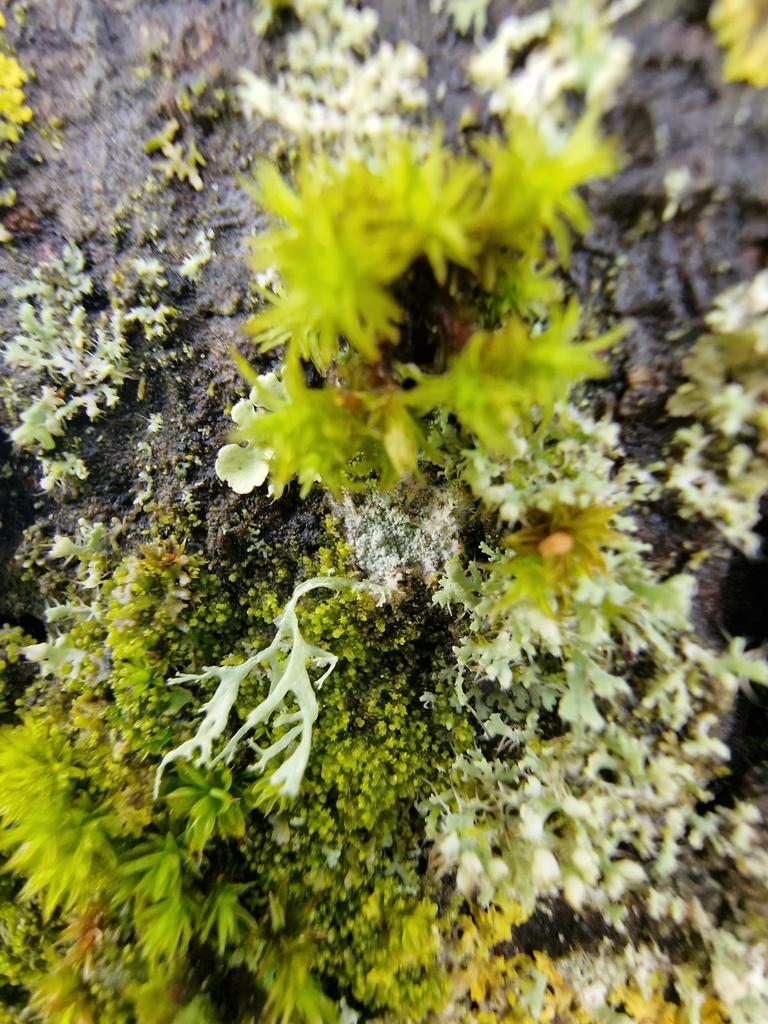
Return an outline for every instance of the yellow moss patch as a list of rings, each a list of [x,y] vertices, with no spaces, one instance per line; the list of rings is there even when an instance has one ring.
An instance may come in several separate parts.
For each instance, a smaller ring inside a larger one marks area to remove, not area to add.
[[[28,79],[27,74],[12,55],[0,52],[0,139],[13,143],[19,140],[21,127],[32,119],[32,111],[25,103],[25,96],[22,88]],[[0,29],[6,26],[5,17],[0,13]],[[0,43],[4,41],[0,36]]]
[[[764,0],[717,0],[710,13],[710,23],[719,44],[726,50],[722,75],[726,81],[746,81],[757,87],[768,86],[768,2]]]

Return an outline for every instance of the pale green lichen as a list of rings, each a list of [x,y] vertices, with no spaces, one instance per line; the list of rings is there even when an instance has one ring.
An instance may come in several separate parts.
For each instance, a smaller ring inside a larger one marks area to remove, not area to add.
[[[39,453],[52,452],[65,432],[66,423],[82,412],[93,420],[115,404],[127,370],[122,310],[116,305],[94,322],[83,304],[93,287],[82,252],[74,246],[65,246],[61,259],[55,259],[36,268],[33,279],[14,289],[13,295],[19,302],[19,332],[4,346],[2,355],[6,364],[18,372],[20,382],[46,380],[35,398],[23,398],[16,394],[8,400],[16,407],[21,423],[11,432],[11,438],[19,448],[31,448]],[[50,460],[42,482],[43,489],[51,489],[57,482],[76,477],[83,480],[87,474],[83,463],[69,452],[62,457]]]
[[[768,487],[768,402],[765,395],[768,370],[768,272],[762,271],[750,282],[729,288],[715,300],[714,309],[705,319],[710,331],[699,338],[682,362],[688,379],[668,402],[668,410],[675,417],[693,417],[700,421],[677,431],[674,441],[678,449],[669,467],[666,486],[680,495],[682,517],[700,516],[713,522],[729,542],[753,555],[759,550],[760,540],[752,530],[760,518],[759,501]]]
[[[182,143],[173,141],[180,127],[179,121],[174,118],[166,123],[162,131],[148,140],[143,147],[148,156],[159,150],[166,159],[158,164],[167,181],[175,177],[180,181],[187,181],[197,191],[202,191],[204,184],[198,169],[206,166],[206,162],[193,139],[188,143],[186,153]]]
[[[94,317],[85,306],[93,290],[93,280],[85,269],[85,255],[75,246],[65,245],[61,258],[42,263],[33,271],[33,278],[13,290],[14,298],[19,301],[19,331],[2,347],[3,362],[15,372],[15,389],[6,393],[6,404],[20,422],[11,432],[11,438],[18,448],[34,450],[41,462],[40,488],[48,492],[58,487],[65,491],[88,478],[88,467],[75,451],[61,449],[70,442],[66,424],[83,414],[93,421],[115,405],[128,371],[128,346],[126,336],[132,324],[140,324],[148,341],[166,337],[177,311],[159,298],[168,284],[162,263],[155,257],[134,259],[120,291],[112,297],[109,311]]]
[[[294,143],[358,154],[372,143],[386,143],[409,132],[415,116],[427,106],[427,95],[419,80],[426,75],[426,64],[420,51],[408,42],[373,44],[379,16],[370,8],[359,9],[340,0],[297,0],[293,5],[302,25],[288,36],[279,76],[273,81],[244,70],[239,96],[247,117],[275,122]]]
[[[213,229],[197,232],[194,242],[195,248],[186,256],[181,264],[177,269],[181,276],[191,281],[196,282],[200,279],[203,269],[210,261],[213,255],[213,250],[211,244],[213,237]]]
[[[71,485],[74,480],[86,480],[89,474],[89,470],[82,459],[68,452],[57,458],[48,458],[43,455],[40,456],[41,475],[40,480],[40,486],[42,491],[50,491],[57,487],[65,489]]]
[[[439,13],[444,10],[452,22],[459,34],[466,35],[471,31],[476,35],[481,35],[486,27],[488,8],[491,0],[431,0],[430,9],[433,13]]]
[[[495,37],[470,58],[468,66],[469,79],[478,92],[488,95],[490,112],[503,118],[522,117],[529,119],[556,152],[574,119],[568,103],[569,92],[583,94],[587,112],[599,117],[613,102],[617,90],[627,73],[633,50],[628,41],[611,33],[615,22],[637,4],[637,0],[567,0],[523,16],[512,15],[501,23]]]
[[[237,494],[247,494],[264,483],[269,473],[272,451],[260,445],[249,442],[243,445],[237,444],[226,444],[218,453],[215,464],[215,470],[220,479],[226,481]],[[261,375],[258,379],[259,389],[252,389],[249,398],[238,401],[231,410],[231,418],[238,428],[246,431],[263,406],[265,395],[274,395],[277,402],[283,399],[284,390],[276,375],[272,374]]]
[[[722,1004],[734,1020],[757,1023],[765,1013],[762,989],[746,980],[764,961],[763,939],[726,886],[713,886],[713,896],[728,910],[705,909],[691,886],[688,867],[693,852],[711,862],[722,856],[759,887],[768,883],[768,861],[759,847],[759,812],[751,804],[705,812],[709,782],[731,755],[717,735],[717,723],[731,706],[739,685],[768,683],[768,665],[736,640],[724,655],[707,650],[695,637],[690,616],[693,576],[659,577],[635,537],[630,511],[657,493],[652,475],[624,461],[616,427],[570,408],[559,411],[511,455],[493,458],[479,449],[458,453],[449,468],[499,518],[500,546],[483,545],[484,561],[449,564],[436,600],[464,612],[466,625],[458,628],[456,694],[472,705],[497,753],[480,748],[457,761],[452,787],[427,801],[428,834],[434,838],[433,867],[438,877],[455,870],[455,885],[465,898],[530,914],[541,901],[559,894],[577,911],[598,910],[620,933],[626,929],[630,907],[641,901],[661,932],[683,925],[708,949],[689,969],[656,951],[657,976],[680,985],[680,1021],[699,1023],[698,1006]],[[583,1010],[603,1021],[626,995],[641,1015],[643,1004],[627,964],[606,972],[603,985]],[[588,974],[575,968],[565,976],[579,994]],[[495,983],[504,991],[504,971]]]
[[[123,318],[125,324],[140,324],[143,329],[146,340],[151,341],[164,338],[170,329],[177,310],[161,300],[161,295],[168,285],[168,281],[165,275],[165,268],[160,260],[153,256],[149,258],[137,257],[131,261],[132,274],[129,283],[130,304]]]

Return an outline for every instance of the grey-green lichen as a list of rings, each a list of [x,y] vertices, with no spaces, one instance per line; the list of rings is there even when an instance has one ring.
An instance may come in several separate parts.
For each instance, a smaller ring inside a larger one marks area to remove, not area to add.
[[[360,9],[341,0],[299,0],[279,6],[293,7],[301,21],[300,29],[289,34],[276,81],[243,71],[240,97],[246,116],[274,122],[299,144],[356,153],[378,143],[388,144],[392,139],[407,133],[415,118],[427,105],[427,95],[420,81],[426,74],[426,64],[420,51],[409,42],[374,44],[378,15],[370,7]]]
[[[638,4],[637,0],[566,0],[525,16],[511,15],[501,23],[493,40],[480,45],[468,62],[468,78],[479,94],[487,95],[490,113],[503,117],[515,115],[529,119],[549,145],[557,148],[574,120],[567,96],[575,91],[583,95],[588,111],[597,116],[612,105],[618,87],[626,75],[633,52],[631,44],[612,30],[615,22]]]
[[[121,309],[115,307],[94,323],[85,310],[84,300],[92,291],[92,279],[85,271],[84,255],[75,246],[66,246],[62,257],[36,267],[33,279],[14,289],[14,297],[19,303],[19,332],[3,347],[3,360],[18,373],[17,386],[28,377],[31,391],[35,383],[42,382],[36,395],[24,402],[15,390],[5,400],[15,406],[20,423],[11,433],[11,438],[20,449],[27,447],[43,455],[44,471],[40,486],[49,490],[60,480],[69,476],[85,478],[88,469],[73,453],[53,454],[69,420],[83,412],[92,420],[116,403],[126,372],[126,358]]]
[[[753,555],[758,552],[760,541],[752,530],[760,518],[759,503],[768,486],[768,404],[765,397],[768,362],[768,272],[762,271],[752,280],[726,290],[715,301],[715,309],[705,318],[710,331],[699,338],[682,364],[688,379],[668,402],[668,411],[675,417],[695,418],[695,422],[678,430],[674,439],[677,450],[665,485],[680,495],[682,516],[701,516],[713,522],[729,542]]]
[[[362,495],[345,494],[342,502],[334,504],[334,508],[349,544],[356,563],[366,578],[394,589],[404,578],[413,573],[428,583],[433,583],[449,558],[457,555],[460,547],[460,529],[469,507],[453,488],[435,485],[416,488],[405,485],[390,493],[382,493],[374,488]]]
[[[162,263],[155,257],[134,259],[112,299],[109,311],[94,316],[85,306],[94,289],[92,277],[85,269],[85,255],[77,246],[67,244],[60,257],[39,263],[31,279],[13,289],[13,297],[18,303],[18,332],[2,347],[3,363],[14,373],[13,388],[9,377],[5,384],[5,404],[18,424],[10,433],[11,440],[19,450],[30,450],[41,459],[40,489],[46,491],[71,489],[88,477],[88,469],[76,450],[65,449],[76,430],[66,428],[82,414],[92,421],[106,414],[119,401],[120,391],[129,373],[129,334],[134,324],[140,325],[148,342],[164,338],[177,311],[160,298],[167,284]]]

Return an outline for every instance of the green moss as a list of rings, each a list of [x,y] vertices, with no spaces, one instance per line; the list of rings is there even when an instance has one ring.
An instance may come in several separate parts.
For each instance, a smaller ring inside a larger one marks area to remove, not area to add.
[[[437,777],[471,741],[474,730],[451,706],[449,687],[434,678],[434,660],[447,638],[445,623],[418,596],[395,606],[377,608],[347,591],[329,595],[319,591],[306,597],[298,607],[301,630],[307,640],[330,648],[341,660],[322,688],[320,716],[313,729],[312,753],[297,801],[271,815],[268,828],[256,833],[250,828],[249,876],[257,879],[253,889],[266,894],[287,884],[290,899],[300,904],[315,890],[313,920],[325,937],[316,952],[316,968],[335,985],[350,989],[358,1000],[401,1013],[416,1014],[439,995],[440,985],[426,965],[435,966],[435,942],[419,945],[423,958],[397,949],[428,908],[421,896],[417,867],[420,821],[413,804],[426,782]],[[304,562],[307,575],[338,570],[347,548],[338,541]],[[253,620],[266,619],[273,611],[274,593],[254,591],[248,603]],[[265,695],[258,684],[245,682],[237,704],[243,714]],[[380,914],[364,913],[378,901],[385,907]]]
[[[437,446],[428,440],[423,418],[436,412],[454,415],[468,436],[492,447],[504,446],[534,409],[549,410],[579,380],[607,372],[595,353],[612,345],[616,332],[579,345],[580,315],[575,301],[563,308],[548,249],[553,246],[562,265],[568,262],[572,234],[587,231],[590,217],[575,188],[616,168],[614,148],[599,136],[592,118],[585,117],[554,155],[526,120],[510,122],[507,139],[496,136],[476,141],[474,153],[457,156],[435,134],[430,145],[394,142],[370,160],[349,158],[339,163],[323,156],[298,162],[292,189],[272,164],[260,166],[254,196],[275,224],[255,240],[254,268],[264,273],[263,308],[248,324],[263,350],[284,347],[281,371],[257,377],[242,367],[253,385],[250,399],[238,402],[232,413],[238,428],[217,459],[216,472],[241,494],[268,481],[276,497],[296,475],[304,496],[317,479],[333,493],[366,487],[372,476],[386,490],[403,478],[419,476],[419,460],[443,461]],[[412,289],[420,273],[451,314],[452,329],[442,338],[437,328],[418,366],[401,333],[409,312],[398,297]],[[307,387],[300,364],[303,358],[329,379],[324,387]],[[475,331],[473,323],[505,311],[509,318],[494,332]],[[498,286],[501,295],[495,301],[488,296]]]
[[[0,987],[17,989],[24,985],[31,975],[44,969],[55,961],[56,956],[54,947],[55,929],[49,924],[44,923],[37,908],[18,900],[18,884],[6,873],[0,880]]]
[[[349,956],[345,965],[349,973],[350,985],[355,998],[365,1004],[388,1011],[398,1020],[421,1020],[429,1011],[440,1006],[445,996],[445,980],[439,956],[441,949],[436,921],[437,906],[428,899],[418,899],[412,894],[405,894],[396,881],[384,878],[376,881],[373,889],[342,933],[351,950],[362,951],[363,955]]]
[[[8,52],[4,37],[0,32],[0,86],[0,140],[9,143],[17,143],[24,126],[32,119],[32,110],[26,105],[23,87],[28,79],[27,73],[23,70],[14,56]],[[0,29],[5,28],[6,23],[4,15],[0,14]]]
[[[227,771],[169,770],[159,801],[151,801],[151,774],[161,754],[196,729],[194,710],[205,695],[168,686],[170,676],[262,648],[297,578],[344,575],[350,552],[326,519],[311,558],[296,543],[272,550],[254,535],[250,555],[237,565],[211,567],[178,540],[156,536],[138,551],[121,557],[103,545],[100,531],[87,527],[76,544],[57,537],[54,555],[72,560],[92,583],[90,604],[78,603],[84,590],[71,581],[54,614],[59,630],[70,621],[70,631],[28,650],[42,672],[28,693],[35,710],[22,724],[6,730],[0,769],[2,840],[12,870],[23,882],[31,913],[99,915],[99,934],[88,971],[69,957],[83,940],[70,930],[61,959],[40,974],[51,942],[31,933],[23,939],[33,961],[29,977],[13,973],[13,984],[26,984],[47,1019],[65,1021],[67,1013],[107,1020],[141,1020],[143,1000],[157,977],[176,978],[180,994],[167,1020],[198,999],[198,961],[232,979],[236,1017],[255,999],[269,1017],[289,1005],[308,1022],[330,1009],[320,983],[377,1008],[416,1018],[442,996],[434,908],[421,884],[418,847],[422,826],[415,802],[474,740],[471,725],[452,705],[450,688],[436,673],[448,636],[446,621],[417,586],[398,603],[381,607],[348,589],[309,592],[297,607],[302,636],[333,653],[339,664],[324,684],[306,772],[297,800],[266,803],[263,787],[248,771],[251,759],[243,750]],[[234,712],[242,718],[265,694],[266,680],[256,675],[244,682]],[[275,899],[293,924],[275,925]],[[296,964],[296,979],[290,983],[282,960]],[[244,955],[251,967],[247,980],[239,972]],[[45,856],[55,835],[53,861]]]
[[[193,700],[188,691],[169,689],[166,680],[179,672],[192,670],[224,655],[229,637],[235,635],[239,617],[233,615],[233,609],[217,578],[206,569],[204,560],[199,555],[187,556],[172,544],[158,549],[145,547],[140,555],[131,557],[115,572],[105,611],[106,642],[112,663],[109,685],[114,697],[114,709],[110,714],[110,723],[118,727],[133,749],[155,756],[166,747],[173,735],[172,717],[182,704]]]
[[[435,980],[425,968],[434,965],[435,943],[422,946],[423,959],[403,953],[400,961],[395,953],[412,916],[425,913],[417,870],[417,853],[421,824],[412,806],[423,785],[448,767],[456,753],[470,742],[472,729],[451,709],[447,687],[429,681],[428,651],[440,642],[440,630],[430,635],[428,623],[413,617],[414,607],[386,611],[383,622],[350,622],[351,614],[324,602],[307,614],[303,628],[323,630],[325,621],[333,623],[346,656],[323,690],[323,709],[313,737],[313,752],[298,802],[274,819],[272,835],[264,834],[255,865],[258,879],[280,878],[289,866],[294,880],[310,876],[319,890],[315,920],[329,937],[317,954],[323,973],[348,986],[360,1001],[401,1013],[413,1013],[436,995]],[[428,684],[434,691],[426,703],[422,698]]]

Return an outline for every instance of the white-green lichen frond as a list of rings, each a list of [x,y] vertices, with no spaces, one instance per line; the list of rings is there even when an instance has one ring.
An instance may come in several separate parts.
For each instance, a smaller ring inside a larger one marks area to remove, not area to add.
[[[215,464],[215,470],[219,478],[228,484],[237,494],[247,494],[264,483],[268,478],[273,451],[249,439],[245,444],[230,443],[220,449]],[[238,401],[232,409],[231,416],[239,432],[246,432],[249,425],[272,406],[269,400],[273,399],[276,406],[286,401],[286,388],[274,372],[258,376],[256,385],[252,388],[249,398]]]
[[[744,862],[746,875],[764,883],[767,869],[758,844],[741,823],[731,823],[718,811],[701,817],[700,807],[712,798],[707,789],[712,772],[728,760],[728,750],[716,736],[717,720],[730,705],[738,677],[748,674],[764,684],[766,666],[734,654],[719,658],[690,643],[660,666],[644,694],[635,681],[629,694],[604,689],[602,698],[614,707],[612,719],[599,734],[574,727],[551,740],[541,740],[538,709],[528,708],[522,729],[508,726],[520,712],[512,701],[492,697],[477,706],[490,738],[499,738],[502,755],[489,762],[479,751],[459,759],[455,769],[453,790],[432,799],[427,832],[436,840],[434,861],[439,874],[456,869],[456,887],[462,894],[485,905],[494,899],[517,901],[529,913],[540,899],[560,894],[575,910],[596,909],[621,932],[628,910],[627,893],[645,902],[653,919],[687,919],[699,931],[694,908],[686,897],[687,865],[692,848],[699,850],[706,844]],[[533,661],[530,676],[543,672],[543,662]],[[756,810],[748,805],[741,814],[749,818]]]
[[[40,453],[53,451],[69,420],[83,412],[92,420],[114,405],[127,371],[123,318],[120,309],[115,306],[94,325],[86,310],[84,300],[92,291],[92,280],[85,270],[84,256],[76,246],[66,245],[61,258],[38,265],[29,281],[14,289],[13,295],[19,302],[19,331],[4,347],[2,355],[6,364],[18,372],[21,385],[40,384],[37,398],[28,399],[24,386],[13,400],[19,411],[20,424],[11,432],[11,439],[20,448],[30,448]],[[44,461],[41,485],[46,491],[73,478],[84,479],[88,471],[81,460],[69,452]]]
[[[142,304],[132,308],[125,314],[124,319],[126,323],[137,323],[141,325],[148,340],[155,340],[165,337],[171,323],[171,319],[175,313],[175,309],[164,303],[159,303],[155,305]]]
[[[712,521],[728,542],[752,555],[758,552],[761,540],[753,531],[760,517],[760,498],[768,488],[768,399],[765,387],[768,376],[768,271],[761,271],[753,280],[725,290],[715,301],[713,311],[705,318],[710,332],[700,337],[682,363],[688,379],[668,401],[668,410],[675,417],[694,417],[700,421],[677,431],[675,457],[670,464],[666,486],[678,493],[681,503],[679,514],[685,518],[701,517]]]
[[[486,26],[488,9],[491,0],[431,0],[430,9],[433,13],[439,13],[444,10],[452,22],[457,32],[462,35],[466,35],[471,32],[479,36],[484,32]]]
[[[87,479],[89,472],[83,460],[69,453],[64,453],[61,457],[49,459],[43,456],[40,460],[41,468],[40,488],[44,491],[52,491],[56,486],[65,487],[73,478],[81,481]]]
[[[189,141],[186,154],[182,143],[172,141],[180,127],[178,120],[174,118],[166,123],[165,127],[157,134],[145,142],[144,149],[147,155],[160,151],[166,159],[159,164],[167,181],[175,177],[180,181],[187,181],[197,191],[202,191],[204,184],[198,169],[207,165],[194,140]]]
[[[678,513],[684,519],[702,518],[711,522],[728,542],[753,557],[759,553],[762,539],[753,531],[760,518],[760,499],[768,488],[768,464],[746,444],[737,444],[724,453],[715,445],[716,435],[707,432],[700,422],[677,431],[674,438],[676,450],[667,475],[666,487],[677,493],[680,502]]]
[[[571,406],[559,409],[547,424],[541,425],[534,440],[519,439],[518,451],[504,459],[477,448],[464,451],[451,471],[467,483],[486,509],[497,513],[502,530],[513,529],[500,537],[501,548],[484,547],[487,560],[463,566],[457,561],[449,562],[436,601],[466,610],[469,628],[457,649],[459,664],[472,678],[486,676],[508,690],[518,669],[524,674],[531,658],[545,653],[569,661],[583,650],[583,664],[597,668],[603,658],[608,668],[618,630],[631,650],[638,652],[650,644],[663,646],[663,631],[685,624],[693,579],[681,577],[658,584],[642,557],[646,547],[633,536],[634,522],[626,513],[630,505],[655,491],[651,475],[628,463],[618,468],[621,455],[617,425],[592,418]],[[592,686],[599,692],[606,684],[594,677],[581,700],[573,691],[580,677],[573,667],[564,691],[559,687],[549,693],[570,693],[582,719],[593,719]],[[533,689],[542,694],[538,681]]]
[[[667,201],[662,216],[662,221],[666,222],[674,218],[694,188],[694,181],[690,171],[686,166],[671,168],[665,175],[663,181]]]
[[[133,284],[130,291],[127,311],[123,315],[123,322],[127,324],[139,324],[143,328],[146,339],[152,341],[164,338],[170,329],[177,310],[161,300],[161,294],[168,285],[168,281],[165,275],[166,268],[156,256],[134,258],[131,262]]]
[[[685,959],[671,958],[656,945],[628,943],[619,949],[607,939],[596,953],[574,952],[556,962],[557,969],[567,983],[584,993],[593,1012],[628,995],[634,1001],[628,1005],[650,1007],[661,1002],[659,995],[667,985],[673,985],[680,1002],[674,1019],[682,1024],[704,1024],[710,1020],[718,1024],[726,1018],[734,1024],[760,1024],[768,1013],[768,946],[764,939],[748,940],[744,928],[740,934],[720,925],[696,897],[685,899],[678,895],[672,897],[660,888],[655,888],[649,916],[656,921],[668,913],[679,926],[689,921],[703,940],[701,949]],[[752,805],[739,805],[728,814],[752,829],[756,810]],[[673,1018],[632,1015],[633,1020],[660,1020]],[[726,845],[733,853],[734,845],[727,841]]]
[[[385,41],[374,47],[373,40],[379,17],[371,8],[358,9],[342,0],[298,0],[291,4],[301,20],[301,26],[288,36],[281,73],[274,82],[244,70],[239,94],[246,116],[274,122],[300,144],[356,154],[370,142],[385,141],[409,132],[414,114],[426,108],[428,95],[420,83],[426,72],[426,63],[419,49],[404,41],[395,46]]]
[[[192,761],[198,766],[212,766],[222,761],[231,761],[241,740],[261,724],[266,724],[275,712],[272,730],[287,729],[266,749],[250,743],[260,757],[250,768],[262,773],[276,757],[292,747],[291,754],[270,774],[269,783],[281,796],[294,799],[298,794],[311,750],[312,727],[318,716],[316,693],[339,661],[336,655],[306,641],[300,631],[296,610],[297,602],[310,591],[321,588],[333,590],[354,589],[372,594],[382,600],[385,596],[382,587],[338,577],[315,577],[297,586],[289,602],[276,620],[277,632],[271,644],[239,665],[208,667],[200,674],[177,676],[171,683],[196,683],[218,679],[219,685],[213,697],[204,705],[205,717],[195,736],[168,752],[157,769],[154,792],[157,797],[164,769],[177,758]],[[214,754],[214,744],[225,732],[231,711],[243,681],[261,666],[266,671],[270,684],[268,696],[247,715],[246,719],[219,753]],[[313,679],[309,669],[320,670],[321,674]]]
[[[211,242],[214,236],[213,228],[206,231],[202,230],[197,233],[194,242],[195,249],[186,256],[177,270],[181,277],[196,282],[200,279],[203,269],[210,261],[213,255]]]
[[[479,749],[457,760],[452,789],[428,801],[428,832],[434,839],[437,874],[455,870],[458,891],[486,905],[499,895],[531,912],[539,899],[561,894],[575,909],[594,908],[621,931],[630,891],[657,907],[656,888],[674,895],[684,883],[686,853],[705,831],[700,814],[712,774],[728,761],[729,751],[717,735],[717,721],[731,706],[739,685],[768,683],[768,666],[738,640],[721,656],[695,642],[690,610],[695,578],[688,573],[663,579],[646,558],[646,547],[634,535],[631,505],[657,492],[650,475],[622,460],[616,426],[564,407],[513,455],[492,457],[478,449],[463,452],[451,468],[500,519],[500,547],[484,546],[485,561],[449,562],[435,601],[464,612],[465,629],[455,648],[458,700],[471,702],[489,737],[500,743],[498,756],[490,761]],[[556,713],[562,721],[555,738],[543,739],[540,726]],[[718,821],[705,839],[722,843],[732,825]]]
[[[611,33],[617,19],[637,5],[638,0],[606,0],[596,3],[591,0],[567,0],[525,16],[512,15],[503,21],[493,39],[472,56],[468,66],[470,82],[479,93],[489,95],[489,112],[504,118],[519,116],[532,120],[549,144],[557,148],[572,120],[567,101],[568,93],[583,93],[588,112],[598,116],[611,106],[617,90],[627,73],[634,47],[626,40]]]
[[[14,298],[22,301],[19,310],[19,331],[5,347],[3,354],[5,361],[14,367],[29,369],[71,389],[76,397],[70,400],[67,418],[82,407],[92,419],[98,414],[100,406],[110,406],[117,400],[116,389],[124,379],[124,345],[119,318],[115,310],[108,324],[103,323],[91,330],[83,301],[92,291],[92,280],[84,271],[84,256],[75,246],[66,246],[62,258],[40,266],[35,270],[33,279],[14,289]]]
[[[47,557],[48,560],[63,560],[63,566],[70,566],[74,561],[74,572],[80,587],[91,591],[96,595],[108,572],[114,541],[109,529],[101,522],[92,523],[81,517],[78,521],[78,529],[74,538],[56,533]]]

